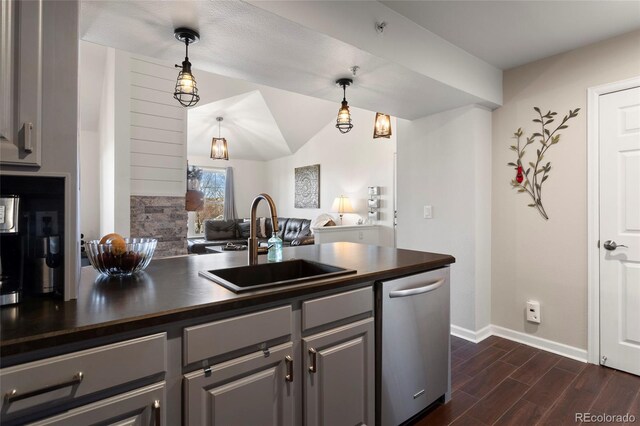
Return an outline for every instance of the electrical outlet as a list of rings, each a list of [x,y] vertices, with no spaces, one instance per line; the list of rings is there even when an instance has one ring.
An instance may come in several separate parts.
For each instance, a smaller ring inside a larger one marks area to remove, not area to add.
[[[430,205],[425,205],[423,211],[423,215],[424,219],[432,219],[433,215],[432,214],[432,206]]]
[[[541,323],[540,307],[540,303],[537,301],[528,300],[526,304],[526,314],[527,321],[538,324]]]

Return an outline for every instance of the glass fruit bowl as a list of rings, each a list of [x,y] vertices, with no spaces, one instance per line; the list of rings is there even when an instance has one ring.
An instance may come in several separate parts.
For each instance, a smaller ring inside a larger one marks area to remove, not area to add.
[[[157,244],[157,239],[149,238],[125,238],[125,249],[123,250],[109,244],[100,244],[100,240],[92,240],[85,243],[86,251],[91,264],[98,272],[111,276],[126,276],[131,275],[146,268],[150,262]]]

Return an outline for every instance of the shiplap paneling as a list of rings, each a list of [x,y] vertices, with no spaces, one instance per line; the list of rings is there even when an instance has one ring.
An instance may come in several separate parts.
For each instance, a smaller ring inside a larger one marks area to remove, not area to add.
[[[133,72],[167,80],[175,82],[179,69],[175,67],[175,65],[159,63],[148,59],[135,58],[131,58],[130,65],[130,71]]]
[[[174,182],[178,182],[183,183],[183,175],[186,175],[186,170],[180,170],[176,169],[155,167],[137,166],[131,166],[131,179]],[[186,186],[184,183],[181,193],[184,196]]]
[[[130,158],[131,166],[152,167],[185,170],[186,168],[186,162],[182,156],[171,156],[159,154],[132,153]]]
[[[183,153],[184,147],[178,144],[131,139],[131,154],[138,153],[136,154],[153,153],[160,155],[166,155],[184,158]]]
[[[131,178],[131,196],[184,196],[186,185],[186,109],[180,106],[173,98],[173,93],[177,71],[173,66],[139,58],[130,58],[130,154]]]
[[[135,72],[131,72],[130,79],[132,87],[133,86],[141,87],[165,92],[171,97],[172,97],[176,82],[177,73],[173,80],[169,80],[161,78],[151,76],[144,74],[140,74]]]
[[[169,106],[173,106],[178,108],[182,108],[176,101],[172,95],[167,97],[167,93],[163,91],[136,86],[131,86],[131,93],[130,98],[136,100],[141,100]]]
[[[183,182],[154,181],[148,180],[139,180],[133,179],[131,182],[131,188],[132,194],[139,193],[152,193],[156,196],[175,196],[175,194],[180,194],[184,195],[186,189]]]
[[[144,114],[135,112],[131,112],[131,125],[135,126],[166,130],[178,132],[183,132],[184,123],[183,120],[176,119],[159,115]]]
[[[140,127],[136,126],[131,126],[130,134],[132,139],[176,144],[182,146],[186,143],[184,133],[172,131],[168,131],[157,129]]]
[[[172,106],[146,101],[131,99],[130,104],[130,111],[133,112],[146,114],[159,115],[179,120],[183,120],[184,113],[182,107],[178,105],[177,106],[173,105]]]

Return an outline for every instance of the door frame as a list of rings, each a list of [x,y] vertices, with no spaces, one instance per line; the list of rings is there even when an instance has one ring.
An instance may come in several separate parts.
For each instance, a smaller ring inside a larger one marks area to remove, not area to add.
[[[593,87],[587,88],[587,167],[588,181],[587,202],[588,214],[587,220],[588,284],[588,336],[587,357],[588,363],[600,364],[600,283],[599,276],[600,272],[599,263],[599,158],[599,97],[609,93],[640,87],[640,76],[629,79],[605,84]]]

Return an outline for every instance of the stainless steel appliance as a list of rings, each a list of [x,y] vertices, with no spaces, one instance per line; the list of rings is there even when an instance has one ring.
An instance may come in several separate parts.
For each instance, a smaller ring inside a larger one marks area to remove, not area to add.
[[[2,195],[0,198],[0,306],[18,303],[21,295],[23,276],[23,248],[22,237],[20,234],[20,197],[15,195]]]
[[[396,426],[408,420],[439,399],[446,400],[450,397],[450,304],[449,267],[439,269],[392,280],[382,281],[378,287],[376,298],[377,333],[376,337],[378,348],[377,371],[377,416],[380,426]]]
[[[62,257],[60,251],[60,236],[45,236],[35,238],[34,257],[28,261],[31,267],[30,271],[33,275],[31,281],[33,288],[31,289],[34,294],[44,294],[51,293],[61,288],[63,276],[61,267],[62,261]]]

